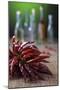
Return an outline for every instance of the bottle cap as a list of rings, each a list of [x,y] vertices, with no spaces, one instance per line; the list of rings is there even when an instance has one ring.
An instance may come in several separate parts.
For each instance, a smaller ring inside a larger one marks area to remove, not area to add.
[[[49,23],[52,24],[52,18],[53,18],[52,14],[50,14],[48,15]]]

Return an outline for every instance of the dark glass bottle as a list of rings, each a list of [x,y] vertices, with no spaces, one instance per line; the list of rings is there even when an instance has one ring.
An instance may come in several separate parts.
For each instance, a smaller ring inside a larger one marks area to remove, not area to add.
[[[44,13],[43,8],[44,7],[40,6],[40,20],[38,26],[38,37],[39,43],[42,43],[46,41],[46,27],[44,19]]]

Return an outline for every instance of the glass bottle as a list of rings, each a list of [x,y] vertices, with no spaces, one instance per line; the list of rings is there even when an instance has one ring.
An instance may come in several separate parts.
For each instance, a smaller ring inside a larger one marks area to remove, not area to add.
[[[40,6],[40,18],[38,26],[38,39],[39,43],[41,43],[45,42],[46,38],[46,28],[44,18],[44,11],[42,6]]]
[[[24,41],[24,33],[21,22],[21,12],[20,11],[16,11],[16,20],[15,33],[16,39],[23,41]]]
[[[25,16],[24,29],[24,39],[25,41],[29,41],[29,33],[28,29],[29,23],[29,18],[28,11],[26,11]]]
[[[32,14],[30,16],[30,22],[29,31],[30,41],[35,41],[35,9],[32,9]]]
[[[48,27],[47,32],[48,42],[52,43],[54,41],[53,30],[53,17],[50,13],[48,16]]]

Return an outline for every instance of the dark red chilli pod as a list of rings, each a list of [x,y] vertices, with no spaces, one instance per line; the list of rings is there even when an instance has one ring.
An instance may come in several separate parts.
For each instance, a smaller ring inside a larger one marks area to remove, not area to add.
[[[16,40],[15,38],[16,37],[12,38],[12,42],[10,42],[12,46],[9,50],[9,73],[10,77],[11,77],[13,78],[17,76],[17,78],[20,77],[25,79],[23,80],[27,80],[27,79],[31,81],[33,80],[40,79],[44,80],[43,74],[42,76],[41,73],[44,74],[52,75],[51,71],[50,71],[46,65],[42,64],[44,61],[44,63],[48,63],[50,62],[45,59],[50,57],[50,56],[47,52],[47,54],[40,51],[34,43],[35,42],[21,42]],[[20,74],[17,73],[18,71],[19,73]]]

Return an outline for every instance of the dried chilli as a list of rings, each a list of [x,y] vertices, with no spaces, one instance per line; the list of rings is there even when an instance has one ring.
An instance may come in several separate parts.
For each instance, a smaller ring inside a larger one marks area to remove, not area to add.
[[[44,78],[42,74],[51,75],[52,75],[51,71],[49,69],[45,64],[44,66],[44,63],[48,63],[50,62],[45,59],[50,57],[49,54],[42,53],[37,47],[34,43],[35,42],[21,42],[17,40],[16,39],[14,35],[10,43],[9,48],[9,76],[10,80],[12,78],[17,78],[15,77],[19,78],[17,77],[22,78],[24,78],[25,81],[27,78],[31,81],[33,80],[40,79],[44,80]]]

